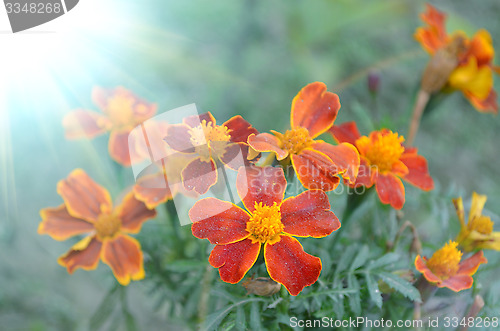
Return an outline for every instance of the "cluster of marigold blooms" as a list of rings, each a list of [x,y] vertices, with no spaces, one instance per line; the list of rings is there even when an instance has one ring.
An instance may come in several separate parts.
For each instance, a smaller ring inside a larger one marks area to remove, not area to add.
[[[87,270],[96,268],[100,259],[109,266],[119,283],[123,285],[145,277],[140,243],[128,234],[138,234],[143,223],[156,216],[155,208],[180,193],[196,199],[210,190],[219,180],[220,169],[237,172],[235,187],[244,207],[211,197],[197,200],[189,211],[193,235],[214,245],[209,257],[209,263],[219,270],[220,278],[227,283],[239,283],[256,262],[262,247],[268,275],[294,295],[318,280],[322,267],[320,259],[305,252],[296,237],[324,238],[340,228],[341,223],[331,210],[327,192],[336,189],[341,181],[352,188],[374,186],[380,201],[400,210],[405,202],[405,181],[425,191],[433,189],[434,183],[428,172],[427,162],[414,147],[406,146],[404,137],[388,129],[377,130],[362,136],[354,122],[334,125],[340,106],[339,97],[318,81],[304,87],[291,102],[290,129],[284,132],[260,133],[239,115],[219,125],[211,113],[186,117],[181,124],[150,123],[170,156],[159,162],[158,170],[138,180],[133,188],[127,190],[115,208],[107,190],[95,182],[80,168],[58,183],[57,190],[64,202],[60,207],[42,209],[38,232],[62,241],[77,235],[87,235],[57,260],[70,273],[79,268]],[[92,98],[102,113],[86,110],[74,110],[63,119],[67,139],[91,138],[109,131],[109,155],[118,163],[126,167],[147,157],[152,146],[136,145],[130,134],[134,128],[156,114],[156,105],[141,99],[125,88],[110,89],[94,88]],[[496,95],[492,88],[492,70],[499,70],[491,64],[493,51],[488,33],[482,29],[470,41],[462,32],[448,36],[444,29],[444,15],[429,5],[422,17],[427,26],[417,30],[416,38],[434,57],[459,39],[461,43],[454,68],[448,75],[443,89],[460,89],[479,111],[497,111]],[[468,222],[465,223],[462,199],[454,200],[462,229],[455,241],[451,241],[428,258],[417,256],[414,265],[430,283],[457,291],[472,287],[472,277],[481,263],[487,263],[481,249],[500,249],[500,234],[493,231],[493,221],[480,214],[487,197],[474,194]],[[284,199],[287,183],[284,170],[292,170],[306,191]],[[171,185],[160,189],[146,183],[168,178]],[[331,135],[337,144],[331,144],[317,138],[323,134]],[[458,245],[467,253],[477,252],[465,260]],[[268,153],[268,158],[262,163],[261,153]],[[238,161],[237,155],[243,155],[242,161]]]

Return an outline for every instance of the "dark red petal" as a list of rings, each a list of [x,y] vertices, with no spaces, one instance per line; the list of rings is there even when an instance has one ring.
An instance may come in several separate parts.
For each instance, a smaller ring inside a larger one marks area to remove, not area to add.
[[[239,169],[237,177],[236,186],[238,194],[244,205],[248,211],[253,212],[254,210],[255,203],[262,203],[263,205],[272,206],[274,202],[280,205],[283,199],[287,184],[282,168],[266,167],[262,167],[250,166]]]
[[[436,275],[427,267],[425,258],[423,258],[419,255],[417,255],[417,256],[414,263],[417,270],[418,271],[423,274],[426,280],[432,283],[439,283],[441,282],[441,278]]]
[[[372,186],[373,184],[374,171],[372,169],[368,164],[367,160],[363,157],[361,155],[360,160],[360,165],[358,173],[355,184],[350,186],[356,187],[363,186],[364,186],[368,188]]]
[[[338,219],[330,209],[330,205],[328,197],[322,190],[308,190],[295,197],[290,197],[283,202],[280,209],[281,215],[281,220],[284,226],[283,232],[293,235],[304,237],[311,236],[316,238],[325,237],[338,229],[341,225]]]
[[[318,151],[323,153],[329,157],[332,161],[338,168],[344,180],[345,181],[351,184],[355,183],[359,168],[360,162],[360,157],[356,147],[349,143],[342,143],[336,146],[326,143],[322,141],[317,141],[312,147]]]
[[[71,216],[92,222],[96,221],[102,210],[112,211],[112,202],[108,191],[93,180],[81,169],[74,169],[66,179],[60,181],[57,186],[57,191],[62,197],[68,211]]]
[[[189,116],[183,119],[183,123],[187,124],[188,126],[193,128],[198,126],[203,122],[201,121],[205,120],[207,124],[211,122],[215,125],[216,124],[216,120],[215,119],[210,112],[205,113],[200,115],[197,115]]]
[[[134,192],[131,192],[126,195],[121,204],[117,209],[118,216],[121,220],[122,228],[125,232],[134,233],[138,233],[143,223],[148,220],[156,216],[156,211],[154,210],[148,209],[144,202],[140,201],[135,198]]]
[[[471,276],[467,275],[455,275],[437,284],[438,287],[443,288],[441,287],[446,287],[456,292],[467,289],[471,288],[473,283],[473,279]]]
[[[208,239],[213,244],[219,244],[223,245],[242,240],[250,234],[246,230],[246,224],[251,216],[242,209],[232,203],[209,197],[198,201],[189,211],[189,217],[193,223],[191,227],[193,235],[200,239]]]
[[[483,100],[478,98],[471,93],[464,91],[464,95],[479,112],[485,113],[489,113],[498,114],[497,94],[492,87],[487,97]]]
[[[390,204],[394,208],[399,210],[403,207],[405,200],[405,190],[403,185],[400,179],[389,172],[387,175],[378,174],[378,176],[375,183],[377,192],[381,202],[385,204]]]
[[[291,117],[291,128],[294,129],[301,127],[308,129],[310,136],[314,138],[327,131],[333,124],[341,106],[338,95],[334,93],[328,92],[325,84],[320,82],[314,82],[304,87],[295,97],[292,102]]]
[[[108,118],[101,114],[87,110],[78,109],[67,114],[63,119],[63,126],[65,130],[65,137],[68,139],[75,139],[84,137],[88,138],[92,138],[101,134],[109,130],[112,125]]]
[[[356,124],[353,120],[352,122],[347,122],[340,125],[333,125],[329,130],[335,140],[339,143],[347,142],[355,146],[356,141],[361,135]]]
[[[275,136],[271,134],[267,133],[261,133],[257,135],[250,135],[248,139],[248,144],[255,150],[259,152],[275,152],[277,160],[281,160],[287,157],[289,152],[280,148],[280,143],[279,139]]]
[[[131,280],[140,280],[145,277],[145,273],[143,265],[143,256],[140,244],[137,240],[127,235],[119,235],[113,240],[106,240],[103,244],[101,257],[103,262],[109,265],[112,270],[115,277],[121,285],[128,285]]]
[[[65,254],[58,258],[58,263],[67,268],[68,273],[72,274],[77,268],[81,268],[85,270],[91,270],[95,269],[98,265],[99,260],[101,252],[102,243],[94,237],[86,237],[79,242],[75,245]]]
[[[108,146],[108,150],[111,157],[117,162],[122,165],[127,167],[131,165],[131,160],[129,150],[128,138],[130,131],[124,131],[112,130],[110,136]]]
[[[292,164],[299,180],[303,186],[309,189],[320,189],[326,191],[334,190],[338,185],[340,181],[338,174],[340,169],[324,154],[311,149],[306,149],[297,155],[291,155]]]
[[[245,239],[240,241],[226,245],[219,245],[215,246],[210,255],[209,262],[212,266],[219,269],[219,273],[222,280],[229,283],[234,284],[239,282],[254,264],[258,257],[260,250],[260,242],[252,243],[251,239]]]
[[[322,267],[320,259],[307,253],[303,250],[302,245],[296,239],[282,234],[279,241],[273,245],[265,244],[264,249],[264,253],[267,269],[271,278],[277,282],[282,284],[286,287],[290,294],[295,296],[299,294],[304,287],[314,284],[319,277]]]
[[[483,251],[479,251],[472,256],[462,261],[459,265],[459,269],[456,274],[463,275],[469,275],[471,276],[476,273],[477,269],[479,268],[480,264],[488,262],[486,258],[484,256]]]
[[[217,181],[217,173],[215,163],[211,159],[207,162],[201,160],[201,158],[197,158],[192,161],[183,169],[182,174],[182,181],[185,189],[189,191],[195,190],[194,191],[201,195],[206,193],[212,185],[213,186]]]
[[[424,157],[413,153],[409,154],[405,153],[399,158],[407,167],[409,172],[403,178],[403,179],[425,191],[432,190],[434,186],[433,180],[429,174],[428,170],[427,161]]]
[[[225,151],[223,155],[220,159],[223,163],[233,170],[237,170],[241,167],[250,164],[247,158],[248,154],[248,145],[244,143],[240,142],[241,143],[231,143],[226,146]]]
[[[194,153],[195,149],[190,139],[191,137],[188,126],[183,124],[179,124],[177,125],[173,125],[168,128],[166,133],[166,137],[164,139],[170,148],[183,153]]]
[[[251,134],[255,134],[256,135],[260,133],[256,129],[252,127],[250,123],[245,120],[239,115],[237,115],[226,121],[223,125],[230,129],[231,142],[240,142],[247,143],[248,136]]]
[[[76,218],[70,215],[67,210],[65,205],[62,205],[56,208],[47,208],[40,211],[42,221],[39,225],[38,230],[38,234],[47,234],[57,240],[65,240],[76,235],[78,235],[90,232],[94,230],[93,224],[81,219]]]

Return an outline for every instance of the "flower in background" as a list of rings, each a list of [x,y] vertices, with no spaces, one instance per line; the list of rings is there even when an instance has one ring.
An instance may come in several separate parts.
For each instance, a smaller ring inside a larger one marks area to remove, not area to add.
[[[259,132],[239,115],[228,120],[221,125],[217,125],[215,119],[210,112],[197,116],[191,116],[184,119],[182,124],[171,125],[168,129],[165,140],[171,149],[184,154],[192,159],[182,170],[182,180],[184,187],[187,191],[194,191],[199,194],[205,194],[217,181],[217,168],[223,164],[235,170],[244,165],[247,158],[248,150],[247,139],[249,135]]]
[[[359,165],[359,155],[354,146],[348,143],[342,143],[335,146],[320,140],[315,140],[319,135],[325,132],[333,125],[340,107],[339,97],[335,94],[327,91],[326,84],[319,82],[315,82],[304,87],[295,97],[292,102],[291,113],[291,130],[287,130],[284,134],[274,131],[270,131],[274,134],[264,133],[249,136],[248,142],[254,151],[275,153],[277,160],[282,160],[289,157],[299,180],[303,186],[309,189],[321,189],[327,191],[334,190],[340,182],[339,174],[347,181],[353,183],[357,176]]]
[[[487,196],[478,194],[473,192],[470,212],[467,224],[465,222],[465,216],[462,198],[455,199],[453,200],[459,220],[461,224],[461,230],[456,240],[466,252],[474,251],[480,249],[490,249],[500,251],[500,232],[493,232],[493,223],[490,218],[490,217],[482,215],[482,211],[487,199]]]
[[[275,281],[284,285],[292,296],[299,294],[304,287],[316,283],[322,268],[320,259],[304,252],[302,245],[292,236],[321,238],[327,236],[340,227],[340,223],[331,210],[328,198],[322,190],[309,190],[283,201],[287,183],[282,168],[264,167],[241,167],[238,173],[236,185],[238,193],[247,211],[231,203],[213,198],[208,198],[198,201],[189,212],[194,236],[201,239],[207,239],[215,246],[210,255],[209,262],[213,267],[218,268],[221,279],[226,282],[234,284],[240,281],[257,260],[261,247],[264,246],[264,258],[270,277]]]
[[[401,209],[405,201],[405,190],[401,179],[406,181],[425,191],[433,190],[434,184],[428,172],[427,160],[422,156],[418,155],[416,148],[407,148],[403,145],[404,137],[387,129],[371,132],[369,136],[361,136],[355,122],[347,122],[337,126],[333,126],[329,131],[338,142],[348,142],[357,147],[361,159],[359,171],[356,182],[351,187],[364,186],[368,188],[375,184],[376,190],[381,202],[385,204],[389,204],[396,209]]]
[[[490,34],[484,29],[477,31],[475,35],[470,39],[461,31],[457,31],[450,35],[446,33],[445,25],[446,15],[428,3],[426,13],[421,14],[421,19],[427,25],[424,27],[420,27],[416,30],[415,37],[420,43],[425,50],[433,56],[437,56],[441,50],[447,49],[454,49],[454,53],[456,66],[447,79],[447,87],[456,90],[460,90],[476,109],[481,112],[485,112],[498,113],[497,95],[493,88],[493,71],[500,73],[500,67],[493,65],[494,51]]]
[[[75,139],[85,137],[92,138],[109,131],[110,135],[108,146],[109,153],[115,161],[125,166],[130,166],[132,162],[135,162],[134,155],[129,155],[128,137],[133,128],[150,118],[156,113],[156,105],[141,99],[128,90],[122,87],[118,87],[113,89],[105,89],[97,87],[92,90],[92,97],[93,101],[102,112],[102,114],[89,110],[78,109],[71,112],[64,117],[63,121],[63,125],[65,129],[65,135],[67,139]]]
[[[65,254],[58,259],[59,264],[67,268],[70,274],[78,268],[89,270],[95,269],[100,259],[110,266],[118,282],[123,285],[128,285],[131,280],[139,280],[144,278],[143,257],[139,242],[127,234],[139,232],[143,222],[156,216],[156,211],[147,209],[145,204],[135,199],[132,192],[126,195],[120,205],[114,208],[108,191],[96,183],[82,169],[76,169],[65,179],[58,183],[57,190],[64,200],[64,204],[55,208],[47,208],[40,211],[42,219],[38,229],[38,234],[47,234],[57,240],[64,240],[77,235],[87,234],[87,236],[77,243]]]
[[[441,288],[446,287],[456,292],[470,288],[473,283],[472,275],[476,272],[480,264],[488,262],[481,250],[472,256],[462,261],[462,252],[457,249],[458,243],[451,241],[432,255],[430,259],[418,255],[415,260],[416,269],[421,272],[427,281]]]

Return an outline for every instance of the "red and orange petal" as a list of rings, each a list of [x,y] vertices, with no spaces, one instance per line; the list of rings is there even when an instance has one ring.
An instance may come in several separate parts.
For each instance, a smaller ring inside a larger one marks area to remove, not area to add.
[[[322,153],[309,148],[303,150],[300,154],[291,156],[292,164],[298,179],[305,188],[310,189],[320,189],[326,191],[334,190],[338,185],[340,181],[338,174],[339,168],[334,164],[333,164],[329,157]]]
[[[434,186],[433,178],[429,175],[427,161],[423,156],[417,155],[416,149],[409,152],[408,148],[400,158],[400,159],[408,169],[408,173],[404,175],[403,179],[408,182],[425,191],[433,190]]]
[[[381,202],[385,204],[390,204],[394,208],[399,210],[403,207],[405,200],[405,190],[402,182],[400,178],[391,173],[384,174],[378,173],[375,182],[376,190]]]
[[[172,125],[168,128],[166,136],[164,139],[170,148],[176,151],[184,153],[195,153],[195,149],[191,141],[191,136],[189,132],[190,128],[187,124],[178,124],[176,125]]]
[[[356,180],[358,174],[360,162],[360,156],[356,147],[349,143],[341,143],[335,146],[321,141],[319,141],[313,144],[312,148],[328,156],[336,166],[338,170],[338,172],[342,174],[343,179],[350,184],[354,184]]]
[[[188,163],[186,167],[182,170],[182,181],[184,188],[188,191],[194,191],[201,195],[207,193],[210,188],[217,182],[217,178],[218,176],[216,166],[211,158],[207,163],[200,158],[196,158]]]
[[[209,260],[210,265],[219,269],[220,278],[225,282],[234,284],[239,282],[254,264],[258,257],[261,245],[259,242],[252,243],[252,240],[247,239],[246,239],[225,245],[216,245],[213,249],[210,255]]]
[[[426,12],[421,14],[421,19],[429,26],[418,28],[415,34],[415,39],[420,42],[423,48],[427,51],[432,54],[439,49],[445,46],[448,41],[448,38],[445,27],[445,23],[446,15],[438,10],[430,4],[426,4]]]
[[[281,216],[281,221],[284,226],[283,232],[294,236],[305,237],[311,236],[317,238],[325,237],[340,228],[341,225],[338,219],[330,209],[330,205],[328,197],[322,190],[308,190],[294,197],[291,197],[283,201],[280,208]]]
[[[252,134],[256,135],[259,133],[256,129],[252,127],[250,123],[245,120],[239,115],[233,117],[224,123],[223,126],[227,127],[230,131],[229,133],[232,142],[240,143],[247,143],[248,136]]]
[[[65,240],[76,235],[79,235],[90,232],[94,230],[93,224],[87,221],[73,217],[68,212],[65,205],[58,206],[60,207],[42,209],[40,213],[42,220],[38,228],[38,234],[49,234],[53,239],[60,240]]]
[[[251,167],[240,168],[237,175],[236,186],[238,194],[246,209],[252,213],[255,209],[255,203],[261,203],[267,206],[271,206],[275,203],[280,205],[284,197],[287,184],[284,174],[283,169],[274,167],[265,167],[249,166]]]
[[[115,239],[103,241],[102,247],[101,258],[103,262],[109,265],[112,270],[115,277],[121,285],[128,285],[131,280],[140,280],[145,277],[145,273],[143,265],[143,256],[140,244],[137,240],[127,235],[118,235]]]
[[[140,201],[135,197],[134,192],[129,192],[122,201],[121,205],[117,207],[117,214],[121,221],[121,227],[122,231],[130,233],[138,233],[140,230],[143,223],[149,219],[153,218],[157,215],[155,210],[148,209],[144,202]]]
[[[498,114],[497,94],[492,88],[487,97],[482,100],[478,98],[472,94],[466,91],[463,92],[465,96],[478,111],[485,113],[489,113]]]
[[[92,111],[79,109],[68,113],[63,119],[62,123],[65,130],[65,137],[68,139],[75,139],[84,137],[89,138],[93,138],[108,131],[112,125],[106,116]]]
[[[197,201],[194,206],[190,209],[189,214],[190,219],[193,223],[191,227],[193,235],[200,239],[208,239],[213,244],[225,245],[244,239],[250,235],[246,229],[246,224],[250,218],[249,214],[239,207],[229,202],[223,201],[211,197]]]
[[[68,212],[72,217],[83,219],[90,222],[95,222],[103,210],[111,211],[112,207],[112,201],[108,191],[94,181],[81,169],[74,169],[66,179],[60,181],[57,186],[57,192],[60,194],[64,201]]]
[[[307,253],[303,250],[302,245],[294,238],[282,234],[279,241],[271,245],[265,243],[264,250],[264,255],[267,269],[271,278],[277,282],[283,284],[291,295],[297,296],[302,291],[304,287],[314,284],[319,277],[322,267],[320,259]]]
[[[349,186],[355,188],[353,187],[365,186],[366,188],[370,188],[374,184],[374,180],[376,177],[378,173],[377,169],[374,167],[372,168],[366,158],[361,156],[360,159],[360,165],[357,177],[356,178],[356,182],[352,185]]]
[[[436,283],[441,282],[441,278],[434,274],[427,266],[427,259],[426,257],[422,257],[419,255],[417,255],[414,263],[417,270],[418,271],[423,274],[426,280],[432,283]]]
[[[475,58],[478,66],[490,65],[494,57],[495,52],[492,44],[492,40],[491,36],[488,31],[484,29],[479,29],[469,43],[468,48],[464,58],[471,56]]]
[[[476,273],[477,269],[479,268],[480,264],[488,262],[484,255],[483,251],[479,251],[459,264],[459,269],[456,273],[462,275],[467,275],[471,276]]]
[[[169,184],[166,179],[163,173],[157,173],[159,174],[146,175],[138,179],[136,185],[134,185],[133,191],[137,200],[144,202],[146,204],[147,208],[152,209],[161,204],[171,199],[176,192],[174,188],[170,189]],[[175,187],[178,187],[176,183]]]
[[[325,84],[321,82],[314,82],[304,87],[294,98],[292,102],[291,117],[291,128],[296,129],[302,127],[308,130],[312,139],[327,131],[333,124],[336,118],[338,112],[341,106],[338,95],[331,92],[327,92],[327,88]]]
[[[91,270],[96,269],[98,265],[102,247],[102,243],[94,236],[88,236],[80,241],[76,244],[65,254],[58,258],[58,262],[60,265],[67,268],[68,273],[72,274],[77,268],[81,268],[85,270]]]
[[[224,154],[220,157],[220,161],[230,168],[234,170],[238,170],[241,166],[249,165],[248,156],[249,149],[247,143],[238,142],[240,143],[229,143],[225,148]]]
[[[118,130],[113,130],[110,134],[108,145],[108,151],[111,157],[118,163],[122,165],[127,167],[131,165],[132,163],[130,156],[129,149],[128,138],[130,131],[128,130],[124,131]]]
[[[278,161],[285,159],[289,155],[288,151],[284,150],[280,148],[280,140],[276,136],[269,133],[261,133],[257,135],[251,134],[248,138],[248,143],[255,151],[260,152],[274,152]]]
[[[329,129],[329,133],[333,136],[337,143],[342,143],[346,142],[356,146],[355,141],[362,136],[359,131],[355,122],[351,121],[352,122],[346,122],[339,125],[334,125]]]

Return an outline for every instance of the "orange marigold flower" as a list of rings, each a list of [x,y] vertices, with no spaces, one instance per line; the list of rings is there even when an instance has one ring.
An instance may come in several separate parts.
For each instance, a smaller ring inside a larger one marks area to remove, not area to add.
[[[447,47],[458,40],[464,45],[464,51],[458,53],[457,65],[454,71],[449,75],[447,85],[453,89],[462,91],[464,95],[479,112],[487,112],[498,113],[497,95],[493,88],[493,70],[500,74],[500,67],[493,65],[494,51],[492,43],[492,39],[488,31],[481,29],[470,39],[461,31],[457,31],[450,35],[446,33],[445,25],[446,15],[427,3],[425,13],[421,14],[421,19],[426,23],[426,27],[420,27],[416,30],[415,37],[426,51],[433,55]]]
[[[427,161],[423,156],[417,155],[417,148],[405,148],[403,144],[405,138],[387,129],[371,132],[369,136],[361,136],[355,122],[347,122],[337,126],[333,126],[329,131],[338,142],[348,142],[357,147],[361,159],[359,171],[356,182],[351,187],[364,186],[368,188],[375,184],[376,190],[381,202],[385,204],[389,204],[396,209],[401,209],[405,201],[405,190],[401,178],[425,191],[432,190],[434,186],[433,180],[428,173]]]
[[[278,161],[290,157],[292,165],[300,182],[308,189],[321,189],[327,191],[334,190],[338,185],[340,181],[339,175],[351,183],[355,181],[359,166],[359,155],[355,147],[348,143],[342,143],[335,146],[314,138],[325,132],[333,125],[340,107],[339,97],[335,94],[327,91],[327,86],[319,81],[308,85],[299,92],[292,101],[291,114],[291,130],[287,130],[284,134],[274,131],[270,131],[274,134],[264,133],[256,135],[249,135],[248,144],[257,152],[274,152]]]
[[[482,211],[487,199],[487,195],[480,195],[475,192],[473,192],[470,212],[467,224],[465,222],[465,216],[462,198],[455,199],[453,200],[459,220],[461,224],[461,230],[456,240],[464,250],[468,252],[480,249],[490,249],[500,251],[500,232],[493,232],[493,227],[494,225],[490,218],[490,217],[482,215]]]
[[[92,90],[92,100],[103,113],[103,114],[88,110],[79,109],[71,112],[64,117],[63,121],[63,125],[65,129],[65,135],[67,139],[75,139],[84,137],[91,138],[109,131],[110,135],[108,149],[111,156],[115,161],[125,166],[130,166],[135,155],[129,155],[128,137],[133,128],[150,118],[156,113],[157,106],[139,98],[130,91],[122,87],[118,87],[113,89],[105,89],[97,87]]]
[[[167,131],[167,135],[164,139],[172,150],[183,153],[193,158],[183,169],[181,174],[184,187],[187,191],[194,191],[199,194],[205,194],[217,181],[217,167],[223,164],[235,170],[244,165],[248,152],[247,139],[249,135],[258,133],[258,131],[239,115],[228,120],[221,125],[217,125],[215,119],[210,112],[197,116],[191,116],[184,119],[182,124],[171,125]]]
[[[456,292],[470,288],[473,283],[472,275],[476,272],[480,264],[488,262],[481,250],[472,256],[462,261],[462,252],[457,249],[458,243],[451,241],[434,253],[430,259],[418,255],[415,260],[415,265],[417,270],[422,273],[426,280],[440,288],[447,287]]]
[[[238,193],[247,211],[231,203],[213,198],[208,198],[198,201],[189,212],[192,223],[192,232],[195,237],[208,240],[216,245],[210,254],[209,262],[213,267],[218,268],[221,279],[226,282],[234,284],[240,281],[257,260],[262,244],[264,247],[264,258],[270,277],[275,281],[284,285],[292,296],[299,294],[303,288],[316,282],[321,271],[321,260],[305,252],[300,243],[292,236],[321,238],[327,236],[340,227],[340,222],[331,210],[328,198],[322,190],[309,190],[283,201],[287,183],[282,169],[270,167],[261,168],[253,166],[248,168],[241,167],[238,173],[236,185]]]
[[[89,234],[76,244],[65,254],[58,259],[59,264],[67,268],[70,274],[78,268],[89,270],[95,269],[100,259],[111,267],[113,273],[120,284],[125,285],[129,284],[130,280],[139,280],[144,278],[143,257],[139,242],[127,234],[139,232],[143,222],[156,216],[156,211],[147,209],[144,203],[137,200],[131,192],[125,196],[121,204],[114,208],[108,191],[96,183],[82,169],[76,169],[65,179],[58,183],[57,190],[64,200],[64,204],[55,208],[47,208],[40,211],[42,221],[38,228],[38,234],[47,234],[57,240],[65,240],[74,236],[84,234]]]

